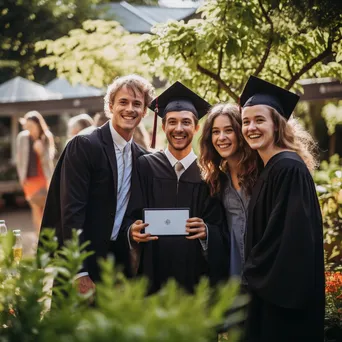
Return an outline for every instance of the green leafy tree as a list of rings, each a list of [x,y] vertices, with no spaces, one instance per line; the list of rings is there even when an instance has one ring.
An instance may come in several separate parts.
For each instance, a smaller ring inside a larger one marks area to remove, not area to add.
[[[326,104],[323,108],[322,114],[326,122],[328,129],[329,136],[330,135],[334,135],[335,131],[337,125],[342,124],[342,101],[338,101],[340,102],[336,105],[332,103]]]
[[[237,100],[249,75],[259,76],[286,88],[299,87],[296,83],[301,78],[328,76],[342,78],[342,9],[338,1],[324,1],[308,0],[304,1],[288,0],[212,0],[204,2],[197,12],[199,17],[188,22],[174,21],[155,25],[152,31],[153,35],[146,36],[141,45],[142,53],[150,58],[150,67],[155,74],[173,81],[179,79],[192,88],[197,90],[211,102],[221,101],[229,99]]]
[[[147,60],[139,55],[140,50],[138,45],[141,40],[141,36],[127,32],[117,21],[93,20],[89,20],[82,23],[82,28],[71,30],[68,35],[55,40],[47,40],[39,42],[35,45],[38,51],[44,50],[48,55],[40,60],[40,65],[49,67],[56,70],[58,75],[66,77],[73,83],[79,82],[97,87],[101,87],[110,84],[115,77],[117,76],[135,72],[148,77],[148,71],[145,66]]]
[[[25,0],[0,0],[0,27],[1,31],[0,40],[0,83],[18,75],[40,81],[46,81],[53,76],[49,73],[47,68],[43,69],[37,67],[38,60],[42,55],[36,53],[34,46],[37,41],[48,39],[55,39],[64,35],[73,28],[79,27],[84,20],[91,18],[96,18],[98,11],[94,6],[98,4],[108,2],[101,0],[62,0],[58,1],[54,0],[33,0],[29,1]]]

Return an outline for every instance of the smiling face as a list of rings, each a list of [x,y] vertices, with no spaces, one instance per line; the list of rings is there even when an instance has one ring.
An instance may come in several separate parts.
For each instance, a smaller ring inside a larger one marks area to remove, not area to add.
[[[243,108],[242,113],[242,131],[243,135],[250,147],[254,150],[258,150],[258,152],[270,152],[275,149],[274,137],[275,127],[272,117],[271,110],[267,106],[263,105],[256,105],[252,106]]]
[[[170,151],[176,158],[180,156],[180,154],[186,156],[191,150],[191,145],[194,135],[199,129],[199,125],[195,125],[194,115],[192,112],[186,111],[182,111],[180,112],[170,112],[166,114],[166,119],[162,126],[164,132],[168,141]]]
[[[213,124],[211,134],[211,138],[213,146],[223,159],[227,159],[232,158],[237,156],[238,146],[238,138],[233,128],[231,120],[228,116],[224,115],[220,115],[215,118]]]
[[[117,92],[113,101],[109,106],[109,108],[112,114],[112,124],[115,130],[126,140],[130,140],[133,135],[134,130],[140,122],[146,113],[146,109],[144,102],[144,95],[137,91],[133,92],[133,90],[129,88],[125,85]]]

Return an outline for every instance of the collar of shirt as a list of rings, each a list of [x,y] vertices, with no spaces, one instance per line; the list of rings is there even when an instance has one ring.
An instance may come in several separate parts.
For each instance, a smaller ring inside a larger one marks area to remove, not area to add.
[[[127,142],[114,128],[111,122],[109,124],[110,130],[112,137],[114,143],[118,149],[122,152],[126,145],[127,144],[131,144],[133,140],[133,137]]]
[[[177,160],[171,153],[168,149],[167,147],[164,152],[170,163],[173,168],[178,161],[183,165],[183,166],[185,170],[197,159],[197,157],[192,148],[191,152],[187,155],[187,156],[180,160]]]

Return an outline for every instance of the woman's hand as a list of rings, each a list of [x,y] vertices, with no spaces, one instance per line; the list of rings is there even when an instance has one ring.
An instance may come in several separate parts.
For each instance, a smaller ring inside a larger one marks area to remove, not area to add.
[[[39,139],[38,139],[34,141],[33,146],[34,151],[40,156],[44,153],[44,146],[41,140]]]

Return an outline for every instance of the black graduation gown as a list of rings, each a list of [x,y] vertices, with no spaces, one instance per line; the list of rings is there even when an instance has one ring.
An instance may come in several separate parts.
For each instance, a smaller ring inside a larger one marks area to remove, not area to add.
[[[322,218],[313,180],[306,166],[300,157],[295,152],[283,152],[272,157],[262,172],[258,181],[253,191],[249,208],[249,215],[246,238],[246,262],[244,272],[244,276],[247,281],[251,299],[246,327],[246,341],[275,342],[323,341],[324,315],[324,268],[322,222]]]
[[[158,152],[152,155],[147,155],[138,159],[137,165],[143,196],[143,207],[152,208],[170,208],[185,207],[190,208],[190,217],[198,217],[203,219],[209,230],[208,249],[205,253],[198,239],[190,241],[183,236],[160,236],[158,240],[140,244],[142,249],[139,270],[139,274],[147,276],[149,280],[149,293],[156,292],[170,278],[176,279],[179,284],[191,293],[201,276],[208,275],[213,285],[227,278],[229,269],[229,247],[227,239],[227,231],[224,222],[222,207],[218,198],[212,198],[209,194],[209,189],[207,185],[201,178],[199,169],[196,161],[182,174],[177,185],[177,176],[166,156],[163,152]]]

